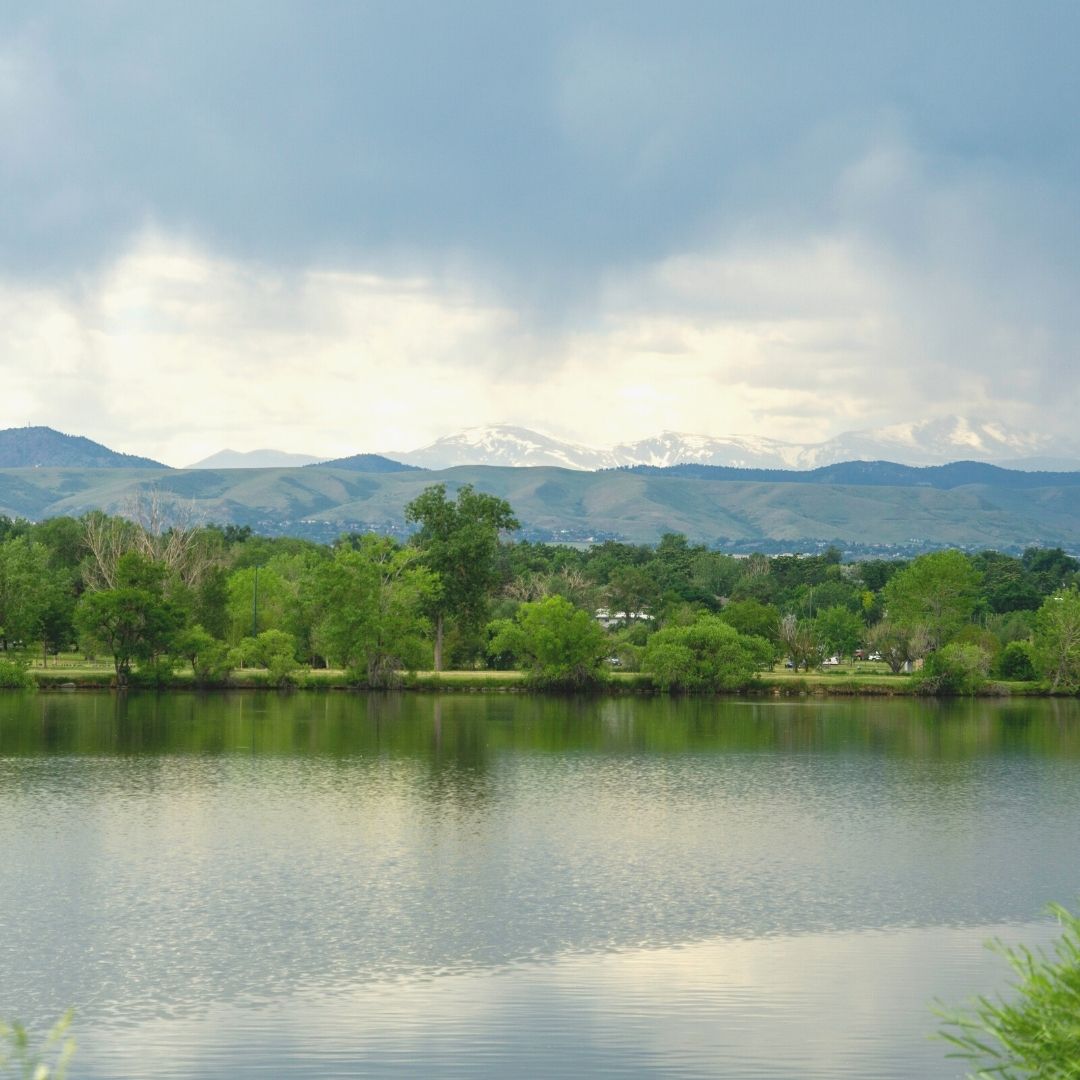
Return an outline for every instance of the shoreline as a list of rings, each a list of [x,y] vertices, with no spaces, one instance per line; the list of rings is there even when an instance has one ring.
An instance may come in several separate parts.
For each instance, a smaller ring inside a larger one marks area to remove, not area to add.
[[[344,672],[320,670],[298,672],[288,685],[276,685],[264,670],[235,671],[228,679],[198,684],[191,673],[178,673],[161,682],[142,681],[137,676],[122,690],[229,692],[241,690],[326,691],[360,693],[374,692],[463,693],[520,693],[550,696],[574,692],[565,688],[530,685],[528,674],[517,671],[476,671],[421,672],[404,676],[399,687],[373,689],[348,680]],[[672,696],[870,697],[903,697],[938,696],[920,694],[917,682],[909,675],[765,673],[743,688],[728,690],[712,690]],[[35,669],[27,671],[33,685],[28,688],[47,693],[87,690],[119,692],[113,672],[104,670]],[[641,673],[613,673],[607,681],[576,692],[598,696],[661,695],[649,675]],[[992,681],[972,696],[987,698],[1018,697],[1070,697],[1074,695],[1052,693],[1044,683]]]

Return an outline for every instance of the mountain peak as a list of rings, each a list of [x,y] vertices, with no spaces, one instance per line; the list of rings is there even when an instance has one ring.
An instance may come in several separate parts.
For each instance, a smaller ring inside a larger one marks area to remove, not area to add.
[[[322,458],[311,455],[286,452],[273,449],[261,449],[243,452],[230,449],[224,449],[184,468],[191,469],[271,468],[299,467],[320,462]]]
[[[46,426],[0,429],[0,468],[131,468],[164,469],[169,467],[150,459],[118,452],[84,437],[64,434]]]
[[[453,435],[443,437],[420,449],[406,452],[386,452],[388,456],[402,462],[427,468],[444,468],[459,465],[482,464],[508,466],[550,466],[589,471],[618,464],[611,452],[571,443],[516,425],[501,424],[471,427]]]

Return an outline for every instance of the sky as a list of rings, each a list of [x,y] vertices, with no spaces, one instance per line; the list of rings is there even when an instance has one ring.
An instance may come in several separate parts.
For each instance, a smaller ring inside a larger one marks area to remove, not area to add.
[[[181,466],[218,450],[270,448],[324,455],[412,449],[468,426],[506,422],[599,447],[671,430],[817,441],[850,430],[956,413],[1072,438],[1080,397],[1080,64],[1080,4],[1068,3],[668,0],[664,3],[488,0],[71,2],[5,0],[0,22],[0,428],[40,423]]]

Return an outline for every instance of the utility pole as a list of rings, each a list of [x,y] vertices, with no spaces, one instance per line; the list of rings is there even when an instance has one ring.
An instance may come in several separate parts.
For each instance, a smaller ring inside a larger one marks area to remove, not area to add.
[[[253,605],[252,628],[252,638],[258,637],[257,624],[258,598],[258,572],[259,568],[257,563],[254,568]]]

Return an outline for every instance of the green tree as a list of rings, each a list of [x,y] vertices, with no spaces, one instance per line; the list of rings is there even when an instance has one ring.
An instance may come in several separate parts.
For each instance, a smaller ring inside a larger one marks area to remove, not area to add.
[[[893,624],[925,627],[930,649],[940,648],[970,619],[979,596],[980,576],[967,556],[956,550],[946,550],[921,556],[889,580],[884,589],[886,612]]]
[[[657,686],[665,690],[735,690],[747,685],[761,669],[771,664],[774,646],[763,638],[741,634],[717,616],[703,614],[691,625],[665,627],[652,635],[645,647],[641,662],[642,670],[651,674]]]
[[[71,572],[77,571],[86,553],[84,542],[84,526],[79,520],[69,517],[56,517],[40,522],[34,526],[31,535],[33,540],[43,545],[49,552],[50,564],[55,568],[63,568]]]
[[[174,606],[164,598],[162,591],[163,568],[134,553],[126,553],[116,563],[117,587],[83,594],[75,611],[75,625],[81,640],[94,642],[113,656],[118,685],[126,685],[134,661],[148,663],[166,651],[180,626],[179,616]]]
[[[973,564],[982,576],[982,597],[989,611],[998,614],[1020,610],[1037,610],[1042,598],[1036,576],[1026,569],[1022,560],[995,551],[983,551],[973,557]]]
[[[338,548],[333,559],[317,568],[313,585],[316,616],[314,639],[324,654],[370,686],[392,686],[402,669],[416,669],[429,654],[424,610],[438,595],[439,583],[433,572],[420,564],[416,550],[404,550],[387,538],[366,536],[353,548]]]
[[[228,637],[230,623],[229,606],[229,574],[224,566],[215,566],[209,569],[195,590],[192,616],[195,623],[205,628],[208,633],[222,641]]]
[[[434,668],[437,672],[442,670],[445,621],[449,618],[465,628],[477,628],[484,623],[489,595],[497,580],[497,556],[500,532],[518,529],[518,522],[506,500],[475,491],[468,483],[459,489],[455,501],[446,497],[446,484],[436,484],[427,488],[405,508],[406,520],[420,526],[413,540],[423,555],[425,564],[439,576],[441,589],[429,599],[435,626]]]
[[[254,636],[266,629],[284,629],[291,609],[296,602],[297,588],[282,576],[273,565],[242,568],[234,571],[228,578],[228,641],[234,645],[246,636]]]
[[[40,638],[41,625],[48,604],[46,590],[53,573],[49,568],[48,552],[43,545],[33,542],[26,536],[17,536],[0,543],[0,644],[6,650],[13,643],[27,644]]]
[[[824,656],[824,646],[815,623],[807,619],[800,619],[789,613],[781,618],[778,625],[778,634],[779,644],[791,660],[793,669],[797,671],[801,667],[808,671],[810,667],[818,665]]]
[[[971,695],[976,693],[984,686],[991,664],[991,658],[985,649],[978,645],[953,642],[934,652],[927,658],[923,669],[917,678],[917,686],[921,692],[943,695]]]
[[[1050,681],[1052,691],[1064,690],[1071,693],[1080,690],[1080,592],[1074,587],[1046,599],[1036,614],[1035,653],[1040,672]]]
[[[883,590],[888,581],[897,573],[903,570],[908,564],[902,561],[867,560],[856,564],[855,571],[858,577],[869,591],[877,593]]]
[[[179,632],[175,637],[172,646],[172,652],[190,663],[196,682],[201,684],[221,680],[228,674],[230,667],[227,648],[223,642],[212,635],[200,625],[196,625]]]
[[[991,670],[997,666],[1002,650],[1002,646],[996,635],[989,629],[974,623],[968,623],[959,630],[952,639],[951,643],[967,645],[977,645],[985,651],[990,659]]]
[[[918,624],[902,624],[893,622],[890,618],[884,618],[868,631],[868,639],[889,666],[893,674],[899,674],[904,667],[925,655],[928,648],[928,637],[923,627]]]
[[[1040,593],[1045,596],[1058,592],[1075,584],[1076,576],[1080,571],[1080,561],[1066,554],[1061,547],[1051,549],[1029,548],[1024,551],[1021,560],[1025,569],[1034,576]]]
[[[718,616],[741,633],[761,637],[774,643],[778,642],[778,636],[780,613],[775,607],[752,599],[731,601],[722,608]]]
[[[999,659],[998,668],[1001,677],[1012,680],[1029,681],[1036,679],[1036,671],[1033,655],[1033,649],[1031,643],[1024,641],[1012,641],[1004,646]]]
[[[533,684],[550,687],[581,688],[597,684],[605,677],[605,659],[610,650],[608,638],[589,613],[574,606],[562,596],[552,596],[543,600],[522,604],[513,620],[502,620],[491,640],[489,650],[494,655],[510,652],[525,667]]]
[[[283,630],[271,629],[261,632],[256,638],[256,658],[258,663],[267,669],[271,681],[278,687],[285,687],[294,683],[294,674],[300,666],[296,656],[297,644],[295,638]]]
[[[839,657],[851,656],[860,645],[866,632],[865,627],[860,617],[844,606],[834,605],[820,612],[815,621],[817,632],[827,653]]]
[[[6,649],[15,641],[27,649],[35,642],[41,646],[43,657],[47,657],[49,647],[69,644],[72,638],[71,619],[74,602],[71,573],[67,567],[53,565],[48,548],[24,535],[19,535],[0,543],[0,643]]]
[[[612,619],[621,615],[623,625],[629,625],[636,614],[651,614],[659,603],[661,596],[660,588],[655,578],[646,567],[623,566],[615,569],[610,575],[607,592],[609,608]]]

